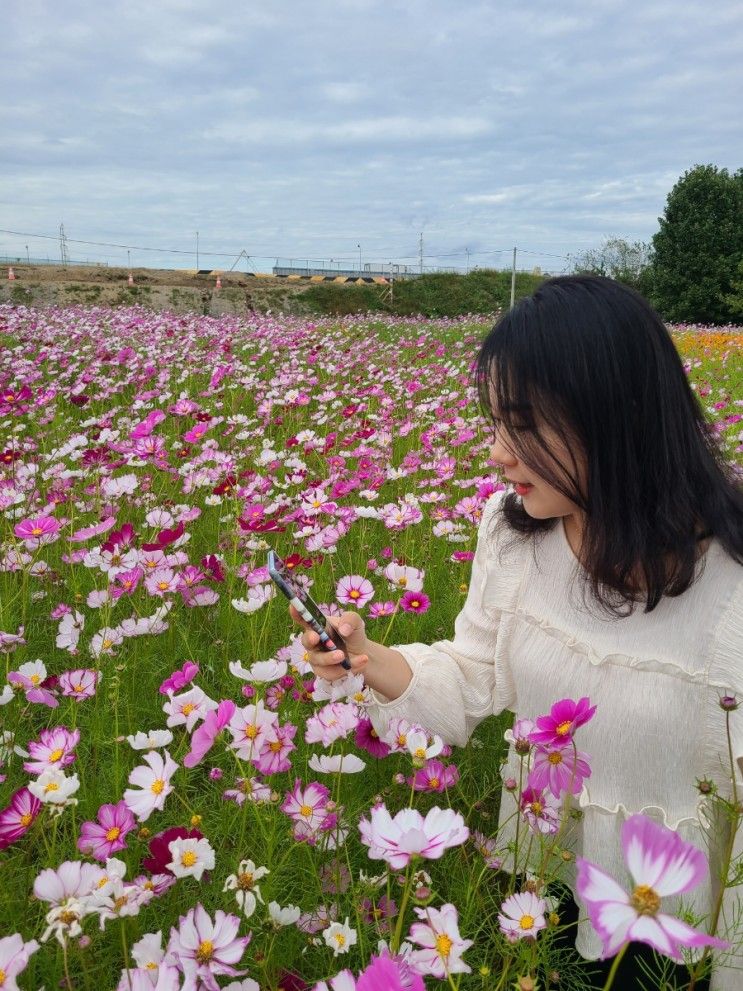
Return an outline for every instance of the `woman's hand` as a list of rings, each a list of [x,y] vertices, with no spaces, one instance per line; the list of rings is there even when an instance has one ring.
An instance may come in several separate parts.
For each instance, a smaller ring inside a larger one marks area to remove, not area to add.
[[[318,646],[320,641],[319,635],[304,621],[291,604],[289,610],[292,620],[305,629],[301,637],[301,642],[307,652],[307,659],[315,675],[327,681],[337,680],[351,673],[362,673],[368,662],[368,648],[364,621],[358,613],[349,611],[345,612],[339,617],[332,617],[332,627],[328,624],[327,631],[332,640],[334,626],[345,642],[351,667],[351,672],[341,666],[344,655],[340,650],[328,651]]]

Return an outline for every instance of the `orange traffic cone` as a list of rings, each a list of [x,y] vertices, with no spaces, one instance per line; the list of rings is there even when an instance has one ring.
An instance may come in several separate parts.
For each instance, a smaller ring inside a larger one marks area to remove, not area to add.
[[[134,279],[132,273],[130,272],[128,276],[128,283],[129,287],[134,285]]]
[[[11,281],[16,280],[16,276],[14,272],[13,267],[9,267],[8,272],[8,280]]]
[[[215,288],[217,289],[221,289],[222,287],[221,277],[217,276]]]

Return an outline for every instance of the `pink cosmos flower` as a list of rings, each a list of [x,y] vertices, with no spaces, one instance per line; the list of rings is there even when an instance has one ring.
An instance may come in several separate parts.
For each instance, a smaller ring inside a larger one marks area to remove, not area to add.
[[[325,706],[315,715],[307,719],[305,734],[305,742],[310,743],[321,742],[324,747],[328,747],[335,741],[346,737],[355,730],[358,720],[357,710],[355,705],[351,703],[334,702]]]
[[[430,760],[411,777],[407,779],[408,785],[417,791],[442,792],[456,785],[459,779],[459,773],[456,765],[445,765],[437,759]]]
[[[370,619],[391,615],[396,611],[396,604],[392,601],[387,600],[382,602],[378,601],[374,603],[370,606],[368,615]]]
[[[172,695],[162,708],[168,714],[167,725],[170,728],[180,725],[184,725],[190,734],[193,730],[197,721],[205,719],[208,712],[217,709],[217,703],[209,697],[198,686],[194,686],[187,691],[178,695]]]
[[[352,605],[359,609],[365,606],[374,596],[374,588],[369,580],[359,575],[349,575],[341,578],[338,582],[336,588],[336,598],[342,605]]]
[[[591,773],[587,755],[579,751],[574,751],[571,744],[565,746],[547,747],[539,747],[534,758],[534,763],[527,780],[528,786],[537,791],[542,791],[548,788],[557,799],[567,790],[574,794],[579,794],[583,786],[584,779],[590,777]]]
[[[116,600],[125,595],[132,595],[138,586],[144,575],[144,570],[139,566],[129,570],[118,571],[110,585],[109,589],[112,599]]]
[[[301,836],[304,840],[309,838],[309,834],[316,833],[329,825],[328,821],[332,814],[328,812],[327,805],[330,799],[330,792],[327,787],[315,782],[310,782],[306,787],[302,787],[301,781],[297,779],[292,790],[288,792],[283,803],[280,808],[301,828]]]
[[[109,516],[100,522],[78,530],[68,538],[72,542],[81,542],[108,531],[115,525],[115,516]]]
[[[449,975],[455,973],[470,973],[471,969],[461,958],[463,953],[472,945],[473,941],[462,939],[458,929],[458,917],[456,907],[451,904],[445,904],[439,910],[432,907],[414,909],[421,922],[412,924],[409,935],[410,941],[419,945],[421,949],[412,951],[408,957],[408,961],[415,970],[422,974],[431,975],[441,980],[446,980]]]
[[[596,710],[596,706],[591,706],[588,697],[582,697],[576,702],[571,699],[564,699],[557,702],[552,706],[549,715],[539,716],[536,720],[536,729],[530,733],[531,743],[560,747],[571,741],[576,729],[590,721]]]
[[[268,775],[285,771],[291,767],[291,762],[287,757],[296,747],[292,741],[298,729],[296,725],[288,723],[283,726],[276,725],[271,733],[265,736],[257,755],[252,759],[256,768],[261,774]]]
[[[425,986],[420,975],[412,972],[409,966],[404,961],[385,956],[372,956],[370,963],[355,980],[350,970],[343,970],[331,980],[329,986],[324,980],[315,985],[313,991],[425,991]]]
[[[626,942],[635,941],[647,943],[660,953],[682,964],[682,947],[710,947],[725,949],[730,944],[695,929],[675,917],[661,912],[661,898],[683,894],[696,886],[707,876],[708,868],[706,856],[670,829],[642,815],[633,815],[623,823],[621,836],[624,859],[635,885],[631,895],[599,867],[581,857],[577,858],[577,893],[586,905],[591,924],[603,941],[602,958],[614,956]]]
[[[425,593],[421,592],[406,591],[400,599],[400,606],[404,611],[409,612],[424,613],[430,608],[430,599]]]
[[[30,548],[34,548],[40,545],[52,542],[56,539],[61,527],[61,523],[52,516],[41,516],[25,520],[14,526],[14,532],[16,536],[27,542]]]
[[[238,917],[217,909],[213,921],[200,903],[181,918],[179,928],[171,928],[171,934],[165,958],[165,962],[178,968],[185,975],[187,987],[202,987],[207,991],[219,991],[219,986],[215,980],[216,976],[242,976],[246,970],[237,970],[233,965],[240,961],[250,940],[251,936],[237,937],[240,921]]]
[[[234,714],[236,709],[235,703],[230,700],[222,700],[215,709],[208,712],[201,725],[195,729],[191,737],[191,748],[188,754],[184,757],[183,762],[185,767],[191,768],[197,765],[211,748],[220,732],[228,725]]]
[[[95,695],[98,683],[101,677],[101,672],[89,669],[75,669],[65,672],[59,676],[58,684],[63,696],[74,698],[79,702]]]
[[[523,817],[532,831],[537,834],[552,834],[558,831],[561,806],[559,800],[553,796],[550,792],[538,791],[528,786],[522,793],[520,799],[520,805]]]
[[[460,814],[450,809],[442,809],[436,806],[429,810],[424,818],[417,810],[406,808],[398,812],[393,818],[384,806],[380,805],[372,808],[369,819],[360,819],[359,826],[362,842],[369,847],[369,858],[374,859],[383,859],[395,869],[405,868],[415,854],[430,860],[440,858],[446,849],[464,843],[469,835],[469,830]]]
[[[192,661],[185,661],[181,669],[173,672],[169,677],[162,682],[159,688],[160,695],[172,694],[179,691],[191,682],[199,674],[199,665]]]
[[[11,797],[9,806],[0,812],[0,851],[19,839],[28,831],[43,807],[41,801],[34,796],[25,786],[14,793]]]
[[[24,941],[21,935],[17,933],[13,935],[0,938],[0,974],[3,978],[1,986],[7,991],[18,991],[18,986],[15,979],[26,967],[30,958],[39,948],[39,944],[36,940]]]
[[[526,892],[516,893],[505,899],[501,906],[501,912],[498,917],[501,931],[513,941],[527,937],[536,937],[538,931],[546,927],[546,921],[545,917],[546,905],[545,901],[532,892]]]
[[[240,709],[236,710],[229,724],[229,728],[233,738],[231,746],[236,752],[238,757],[243,760],[251,760],[259,751],[263,741],[268,733],[278,722],[278,716],[273,712],[266,710],[262,699],[254,704],[249,704]]]
[[[38,741],[33,741],[28,744],[29,755],[32,759],[24,763],[24,769],[27,773],[37,775],[50,768],[60,769],[69,765],[75,760],[74,750],[80,739],[80,730],[71,731],[62,726],[51,729],[41,730]]]
[[[104,862],[115,853],[126,848],[126,837],[136,826],[134,817],[124,801],[120,800],[116,805],[104,804],[98,809],[97,822],[87,821],[82,823],[77,846],[81,852]]]

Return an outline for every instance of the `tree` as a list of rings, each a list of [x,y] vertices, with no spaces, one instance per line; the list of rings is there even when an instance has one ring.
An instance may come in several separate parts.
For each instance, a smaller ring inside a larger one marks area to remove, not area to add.
[[[739,265],[743,257],[743,168],[732,174],[713,165],[696,165],[679,179],[668,196],[663,217],[659,218],[660,229],[653,237],[652,301],[666,319],[675,321],[719,324],[729,322],[734,316],[729,300]]]
[[[647,279],[646,275],[651,265],[651,253],[648,245],[640,241],[631,243],[619,237],[610,237],[598,248],[590,249],[572,259],[573,272],[607,276],[642,291],[646,288]]]

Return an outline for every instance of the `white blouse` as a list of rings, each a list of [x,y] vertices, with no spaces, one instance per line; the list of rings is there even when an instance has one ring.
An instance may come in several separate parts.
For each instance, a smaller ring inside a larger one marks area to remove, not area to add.
[[[592,721],[578,730],[577,748],[590,756],[592,773],[578,799],[584,817],[571,828],[574,852],[601,866],[631,891],[631,881],[624,864],[619,833],[624,817],[642,812],[678,831],[683,838],[710,852],[713,872],[723,841],[724,826],[711,828],[695,781],[709,777],[726,797],[731,793],[724,711],[719,706],[720,695],[743,694],[743,569],[713,540],[698,567],[698,578],[681,597],[664,597],[653,611],[645,614],[640,606],[628,617],[614,618],[591,603],[586,577],[567,540],[562,521],[535,542],[510,533],[506,526],[491,540],[495,519],[502,506],[503,493],[496,493],[485,504],[466,602],[456,620],[453,640],[393,646],[407,661],[414,675],[404,693],[392,702],[375,692],[369,714],[376,731],[383,733],[390,719],[400,717],[419,723],[448,742],[463,747],[477,724],[489,715],[509,710],[526,719],[547,713],[560,698],[588,696],[597,709]],[[743,954],[721,954],[712,987],[717,991],[743,988],[743,966]],[[716,889],[714,879],[684,896],[684,906],[709,917]],[[743,888],[727,891],[718,934],[741,919]],[[578,925],[577,950],[587,959],[597,959],[602,943],[587,921]],[[730,715],[734,755],[743,757],[743,707]],[[518,776],[518,759],[512,750],[502,776]],[[513,812],[513,800],[504,793],[501,805],[504,820]],[[676,911],[672,899],[664,899],[664,912]],[[743,853],[740,829],[734,855]],[[574,889],[574,866],[567,882]],[[743,801],[743,783],[738,782],[738,793]]]

